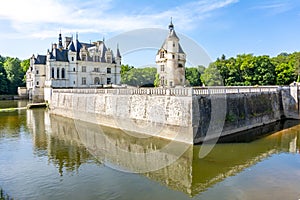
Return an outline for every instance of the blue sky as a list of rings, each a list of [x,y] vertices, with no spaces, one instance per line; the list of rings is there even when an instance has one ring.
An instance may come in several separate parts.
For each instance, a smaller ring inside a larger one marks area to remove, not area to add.
[[[282,52],[289,52],[300,51],[300,1],[296,0],[196,0],[134,0],[93,0],[89,1],[79,0],[10,0],[1,2],[0,17],[0,55],[5,56],[18,57],[22,59],[28,58],[33,54],[45,54],[52,42],[57,42],[57,36],[61,29],[63,36],[69,36],[79,31],[79,39],[86,42],[100,40],[104,37],[108,40],[125,32],[137,29],[150,28],[167,29],[171,16],[177,32],[193,40],[205,50],[213,61],[222,55],[233,56],[243,53],[252,53],[256,55],[264,54],[274,56]],[[123,56],[124,64],[141,65],[154,62],[155,50],[134,53]],[[119,43],[122,54],[122,40]]]

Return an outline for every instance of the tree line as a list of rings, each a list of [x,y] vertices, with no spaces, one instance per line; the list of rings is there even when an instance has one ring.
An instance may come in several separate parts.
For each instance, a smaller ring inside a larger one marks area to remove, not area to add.
[[[223,55],[214,62],[211,63],[201,76],[201,80],[208,86],[216,85],[235,86],[242,86],[265,85],[288,85],[295,81],[299,82],[300,80],[299,76],[300,68],[300,52],[296,52],[291,54],[285,53],[280,54],[275,57],[271,57],[266,55],[259,56],[255,56],[252,54],[243,54],[228,58],[228,59]]]
[[[7,57],[2,57],[0,54],[0,95],[15,94],[17,94],[17,88],[20,87],[25,86],[26,84],[25,74],[28,69],[30,65],[30,63],[29,59],[23,60],[21,60],[17,58]]]
[[[186,86],[219,86],[223,85],[228,86],[243,86],[266,85],[288,85],[295,81],[300,82],[300,52],[295,52],[290,54],[286,53],[281,53],[275,57],[271,57],[266,55],[259,56],[255,56],[252,54],[241,54],[234,57],[227,58],[223,55],[215,61],[209,64],[207,68],[203,66],[191,67],[187,67],[185,72],[186,74]],[[125,65],[121,65],[121,82],[125,84],[136,86],[157,86],[159,82],[156,67],[140,68],[134,68],[133,66]]]

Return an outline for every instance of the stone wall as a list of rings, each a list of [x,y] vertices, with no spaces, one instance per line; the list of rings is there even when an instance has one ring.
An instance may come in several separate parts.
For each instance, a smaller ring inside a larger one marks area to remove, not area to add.
[[[65,90],[58,90],[53,90],[50,106],[52,113],[85,121],[99,124],[111,127],[118,128],[122,130],[134,132],[154,136],[180,141],[187,143],[193,143],[192,126],[192,99],[188,96],[151,95],[143,94],[135,94],[131,95],[121,94],[116,95],[113,90],[108,89],[104,90],[87,89]],[[105,90],[105,94],[101,92]]]
[[[280,91],[276,92],[256,93],[246,93],[222,95],[198,96],[193,97],[193,116],[195,117],[194,121],[195,137],[194,141],[195,143],[210,139],[217,138],[253,128],[274,122],[282,119],[283,115],[283,112],[281,104],[281,98]]]
[[[197,143],[229,135],[264,125],[286,118],[299,119],[298,102],[298,89],[275,87],[238,87],[233,88],[223,87],[217,88],[200,88],[196,89],[190,88],[160,89],[90,89],[54,89],[48,97],[51,97],[50,104],[51,112],[55,114],[120,129],[134,135],[138,133],[146,134],[143,137],[155,136],[188,143]]]

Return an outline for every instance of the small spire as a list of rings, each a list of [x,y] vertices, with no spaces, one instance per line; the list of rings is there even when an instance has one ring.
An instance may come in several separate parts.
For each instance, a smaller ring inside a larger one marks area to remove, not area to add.
[[[76,32],[76,40],[78,40],[78,32]]]
[[[105,37],[103,35],[103,44],[105,41]]]
[[[121,55],[119,49],[119,43],[117,43],[117,52],[116,57],[122,58],[121,57]]]
[[[59,37],[58,48],[61,49],[63,48],[62,41],[62,36],[61,31],[60,29]]]
[[[171,32],[174,28],[174,26],[172,22],[172,16],[170,21],[169,28]]]

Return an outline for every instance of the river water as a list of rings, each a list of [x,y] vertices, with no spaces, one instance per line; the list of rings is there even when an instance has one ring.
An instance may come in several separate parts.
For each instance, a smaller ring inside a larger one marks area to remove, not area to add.
[[[250,199],[275,199],[296,200],[300,199],[300,138],[300,125],[274,133],[253,141],[217,144],[208,155],[200,159],[199,152],[203,146],[193,146],[150,137],[144,137],[126,132],[53,115],[42,109],[34,109],[0,113],[0,187],[11,197],[15,199]],[[9,107],[23,107],[27,103],[18,101],[10,102],[0,101],[0,108]]]

